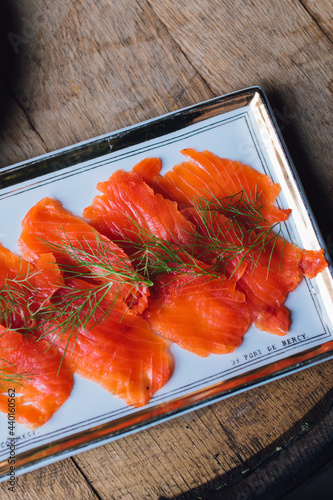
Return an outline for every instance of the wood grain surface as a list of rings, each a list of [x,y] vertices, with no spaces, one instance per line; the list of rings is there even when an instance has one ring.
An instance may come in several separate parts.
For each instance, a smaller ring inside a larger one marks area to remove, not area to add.
[[[258,84],[266,92],[329,249],[333,253],[332,95],[333,91],[332,48],[332,5],[330,1],[208,0],[136,0],[58,0],[19,0],[12,2],[3,0],[0,7],[1,46],[0,105],[0,168],[5,166],[241,88]],[[10,492],[6,483],[0,484],[0,499],[145,499],[172,498],[277,499],[295,487],[322,465],[332,454],[333,364],[329,361],[142,432],[19,477],[15,494]]]

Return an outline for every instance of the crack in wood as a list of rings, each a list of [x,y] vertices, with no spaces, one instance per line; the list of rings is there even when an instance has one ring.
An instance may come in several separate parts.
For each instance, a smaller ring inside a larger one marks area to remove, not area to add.
[[[12,91],[8,88],[7,90],[9,94],[21,110],[26,118],[31,128],[36,134],[42,143],[47,153],[48,150],[47,146],[42,137],[33,123],[26,110],[22,104]]]
[[[98,492],[94,487],[86,474],[83,471],[81,466],[76,462],[75,457],[72,457],[70,458],[72,462],[84,479],[86,483],[98,500],[103,500],[103,497],[100,496]]]
[[[331,44],[333,44],[333,40],[331,39],[330,34],[326,32],[325,28],[321,25],[320,20],[316,18],[316,17],[314,14],[306,4],[306,3],[301,0],[299,0],[299,2],[307,13],[308,13],[311,18],[315,23]]]

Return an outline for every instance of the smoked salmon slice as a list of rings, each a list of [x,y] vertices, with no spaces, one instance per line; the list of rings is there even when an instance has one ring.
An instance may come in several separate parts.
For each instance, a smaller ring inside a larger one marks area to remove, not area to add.
[[[32,262],[36,262],[40,255],[46,252],[52,253],[65,276],[79,276],[83,279],[109,285],[108,294],[113,297],[123,301],[134,310],[140,312],[146,307],[149,291],[146,285],[137,274],[127,256],[120,247],[101,234],[79,217],[66,210],[59,201],[48,198],[44,198],[30,209],[22,222],[22,230],[19,242],[19,247],[24,258]]]
[[[207,216],[195,208],[189,208],[181,211],[191,222],[196,224],[198,233],[204,239],[196,238],[197,245],[194,249],[196,257],[211,263],[217,258],[220,267],[228,278],[237,276],[236,288],[245,294],[245,301],[250,306],[252,320],[258,329],[283,336],[289,331],[290,323],[290,313],[284,305],[287,295],[296,288],[304,277],[312,277],[320,272],[328,265],[324,257],[323,251],[316,252],[303,250],[276,234],[268,232],[249,234],[245,238],[239,225],[233,224],[231,220],[219,213]],[[251,246],[254,238],[255,244]]]
[[[283,279],[289,283],[289,291],[293,291],[299,283],[303,277],[311,279],[315,277],[328,266],[328,262],[326,261],[323,249],[317,250],[309,250],[303,249],[280,236],[270,240],[264,247],[264,249],[260,256],[260,261],[263,266],[268,267],[278,273]]]
[[[0,324],[12,329],[25,328],[34,327],[34,314],[42,307],[46,306],[54,292],[64,284],[61,271],[58,267],[52,254],[42,254],[36,261],[35,265],[28,262],[4,247],[0,243]]]
[[[0,411],[8,412],[8,392],[9,388],[15,391],[15,410],[17,422],[21,423],[34,428],[43,425],[56,412],[69,396],[73,386],[73,375],[71,369],[65,364],[58,374],[61,357],[60,353],[46,341],[36,342],[35,334],[37,322],[37,315],[41,309],[49,306],[52,296],[59,288],[64,286],[62,275],[52,254],[43,254],[32,264],[0,245],[0,384],[5,393],[0,395]]]
[[[232,352],[241,344],[243,336],[249,328],[250,322],[250,312],[245,300],[244,294],[236,290],[235,281],[221,278],[209,279],[205,276],[195,276],[191,273],[179,271],[160,277],[149,300],[149,304],[144,316],[153,328],[165,338],[177,344],[181,347],[201,357],[206,357],[210,354],[224,354]]]
[[[231,352],[238,346],[249,325],[250,319],[249,309],[244,303],[244,294],[235,290],[235,284],[216,276],[212,281],[205,264],[195,261],[186,251],[186,247],[193,245],[195,226],[180,213],[175,203],[157,194],[134,172],[117,171],[107,182],[97,184],[103,195],[94,198],[92,205],[84,210],[83,215],[101,232],[111,238],[121,238],[128,243],[128,247],[138,249],[141,243],[143,250],[146,237],[150,246],[145,263],[148,275],[154,277],[154,286],[144,316],[155,331],[184,348],[202,356],[207,356],[210,352],[219,353]],[[155,258],[168,264],[170,268],[169,273],[158,275],[152,270],[156,264]],[[155,169],[155,159],[148,159],[143,162],[149,168],[150,163]],[[197,309],[201,302],[202,310]],[[186,263],[187,271],[182,268]],[[216,314],[212,313],[216,306]]]
[[[32,428],[36,428],[46,423],[69,397],[73,386],[73,372],[66,362],[62,364],[61,369],[58,373],[61,356],[56,347],[51,347],[46,340],[35,342],[34,337],[29,337],[18,332],[10,330],[0,325],[0,370],[2,377],[0,399],[0,411],[8,413],[8,391],[15,392],[15,413],[16,421]]]
[[[159,336],[152,332],[147,322],[139,316],[134,314],[118,302],[110,308],[110,301],[104,298],[92,312],[88,309],[88,305],[82,306],[82,300],[77,291],[85,288],[93,293],[94,285],[84,282],[80,283],[76,280],[69,280],[66,287],[59,290],[53,299],[54,305],[54,313],[52,322],[45,321],[43,325],[43,335],[64,354],[65,358],[75,372],[86,378],[95,382],[115,396],[122,399],[129,405],[140,407],[147,404],[156,391],[163,387],[168,380],[170,371],[168,348],[168,343]],[[70,318],[72,313],[76,314],[78,310],[80,312],[75,326]],[[59,314],[61,304],[69,304],[69,306]]]
[[[291,209],[281,209],[276,206],[276,199],[281,190],[279,184],[273,183],[269,177],[242,163],[218,157],[209,151],[198,152],[192,148],[188,148],[181,151],[188,160],[176,165],[162,176],[158,172],[158,163],[155,159],[151,166],[141,162],[133,170],[146,181],[156,192],[178,203],[180,209],[197,205],[200,199],[209,201],[230,197],[243,192],[248,200],[256,204],[258,210],[269,226],[288,219]]]
[[[189,242],[194,232],[192,224],[184,218],[177,208],[177,204],[173,201],[165,199],[159,194],[155,194],[153,190],[134,172],[126,172],[118,169],[106,182],[97,183],[97,189],[104,194],[95,196],[91,206],[83,210],[83,215],[95,229],[109,238],[116,241],[130,253],[135,244],[143,244],[153,237],[173,243],[184,244]],[[155,160],[147,159],[142,162],[149,168],[149,163]]]

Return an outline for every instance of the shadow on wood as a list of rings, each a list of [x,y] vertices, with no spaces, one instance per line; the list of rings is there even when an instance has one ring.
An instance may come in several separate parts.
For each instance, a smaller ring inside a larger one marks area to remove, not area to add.
[[[324,176],[327,177],[326,172],[315,167],[311,162],[305,153],[306,149],[302,143],[301,135],[297,131],[297,117],[293,114],[292,109],[288,109],[281,96],[277,91],[266,93],[276,119],[280,133],[290,154],[291,159],[296,169],[313,212],[315,218],[319,227],[331,258],[333,258],[333,235],[332,231],[333,223],[333,199],[330,195],[332,188],[333,181],[332,176],[327,179],[325,192],[322,191],[322,181]]]
[[[333,457],[333,426],[332,422],[333,410],[333,390],[330,390],[322,400],[313,407],[311,411],[277,440],[264,450],[253,456],[241,466],[237,467],[194,490],[189,491],[177,497],[177,500],[191,500],[195,498],[201,498],[207,500],[243,500],[247,499],[256,500],[284,500],[285,496],[296,490],[308,480],[317,475]],[[215,457],[223,462],[223,455]],[[158,500],[166,500],[163,496]]]
[[[20,50],[20,46],[24,39],[20,34],[20,23],[17,11],[14,3],[10,0],[2,0],[0,4],[0,127],[5,126],[6,118],[10,111],[12,100],[12,90],[16,85],[21,76],[21,65],[23,54]]]

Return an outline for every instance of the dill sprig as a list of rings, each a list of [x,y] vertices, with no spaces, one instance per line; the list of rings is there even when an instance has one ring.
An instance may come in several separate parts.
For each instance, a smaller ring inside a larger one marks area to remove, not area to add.
[[[39,339],[44,338],[57,331],[64,335],[69,332],[78,330],[80,328],[86,328],[88,324],[94,325],[111,312],[119,295],[118,294],[111,300],[107,299],[113,283],[105,283],[100,285],[86,286],[79,288],[79,283],[75,282],[76,287],[67,285],[62,288],[62,293],[54,296],[50,304],[39,312],[39,328],[43,327],[44,330]],[[52,344],[57,339],[53,338]]]
[[[25,273],[20,269],[17,275],[12,278],[6,277],[0,291],[0,323],[8,329],[15,330],[21,330],[24,328],[30,330],[34,324],[34,317],[36,313],[36,304],[35,297],[38,291],[33,281],[35,276],[42,271],[27,269]]]
[[[24,381],[33,379],[34,373],[30,372],[26,372],[16,373],[11,370],[17,365],[3,358],[0,358],[0,389],[5,391],[8,390],[8,387],[13,385],[17,386],[24,387]]]
[[[114,243],[106,241],[95,231],[95,237],[96,247],[92,246],[85,237],[81,243],[76,237],[72,242],[65,231],[60,244],[44,241],[51,250],[60,253],[69,258],[69,263],[56,263],[65,276],[65,283],[62,289],[67,296],[65,305],[55,294],[49,306],[39,312],[39,321],[43,318],[43,324],[54,316],[63,325],[62,330],[69,328],[86,327],[89,321],[94,318],[97,311],[101,309],[107,298],[109,303],[107,310],[112,311],[110,304],[114,305],[119,297],[126,303],[131,300],[145,287],[150,287],[153,283],[138,272],[132,265],[127,256],[123,259],[113,248]],[[73,288],[72,284],[75,280],[78,285],[77,289]],[[85,321],[81,318],[84,309],[85,315]],[[70,285],[65,284],[69,281]]]
[[[199,233],[196,237],[196,256],[204,260],[211,255],[215,256],[216,266],[224,272],[230,262],[234,260],[238,261],[233,273],[238,269],[243,262],[250,264],[253,272],[263,252],[270,246],[270,253],[268,261],[267,272],[268,277],[271,262],[276,244],[280,237],[285,242],[281,222],[279,222],[270,227],[260,211],[262,206],[259,195],[255,193],[254,199],[250,199],[243,189],[240,193],[219,199],[215,197],[209,200],[202,197],[195,200],[194,207],[199,219]],[[282,264],[283,252],[282,249],[280,264]]]
[[[194,254],[192,245],[177,242],[177,238],[173,236],[169,227],[170,241],[161,238],[155,235],[149,228],[141,226],[138,222],[126,214],[134,229],[126,229],[126,236],[119,232],[121,238],[113,240],[118,245],[128,250],[132,261],[136,270],[153,284],[154,284],[159,277],[176,272],[186,274],[193,277],[204,275],[211,279],[220,277],[220,273],[216,272],[213,266],[210,266],[198,260]]]
[[[267,222],[261,213],[263,206],[260,196],[256,189],[253,198],[249,196],[244,189],[243,189],[238,192],[222,198],[218,198],[210,193],[210,199],[207,199],[203,196],[194,198],[194,206],[200,206],[201,211],[213,211],[218,213],[222,213],[229,219],[235,222],[236,225],[244,230],[244,225],[252,227],[253,226],[267,226]]]
[[[64,273],[65,281],[60,293],[55,293],[48,305],[40,310],[38,314],[38,327],[41,332],[38,339],[47,339],[51,345],[60,345],[63,352],[59,370],[70,345],[73,341],[72,353],[76,345],[80,329],[91,329],[110,315],[119,298],[123,302],[123,315],[130,309],[136,299],[145,288],[154,285],[151,281],[139,273],[132,265],[128,257],[119,255],[122,250],[114,247],[114,243],[103,239],[95,230],[95,239],[92,245],[86,238],[81,241],[76,238],[70,239],[67,233],[63,230],[60,243],[54,243],[43,240],[52,252],[68,257],[68,263],[58,262],[59,269]]]
[[[114,242],[104,240],[95,230],[94,232],[96,245],[95,249],[84,236],[83,242],[74,237],[74,244],[65,231],[63,231],[64,236],[59,236],[61,240],[59,244],[41,240],[53,251],[58,252],[66,256],[70,259],[68,264],[58,263],[59,268],[67,275],[73,278],[78,278],[84,280],[93,280],[98,281],[102,278],[106,280],[111,280],[112,285],[118,283],[124,285],[129,285],[135,287],[144,285],[148,286],[152,286],[151,282],[144,279],[133,267],[127,259],[122,259],[112,247]]]
[[[170,238],[166,240],[158,237],[148,228],[124,212],[132,227],[126,229],[125,236],[123,231],[119,230],[119,239],[113,240],[128,252],[135,267],[139,272],[153,282],[160,276],[176,271],[194,275],[205,275],[211,278],[218,277],[225,274],[229,264],[233,264],[232,276],[244,262],[250,265],[253,271],[258,263],[262,253],[270,246],[269,264],[266,271],[268,276],[271,261],[276,243],[279,237],[283,237],[281,222],[270,227],[261,213],[262,204],[260,198],[260,194],[255,191],[253,198],[249,197],[244,189],[235,194],[219,199],[210,194],[209,198],[199,197],[193,200],[194,209],[198,217],[197,222],[197,228],[194,234],[188,233],[189,238],[186,244],[178,242],[176,237],[170,231]]]

